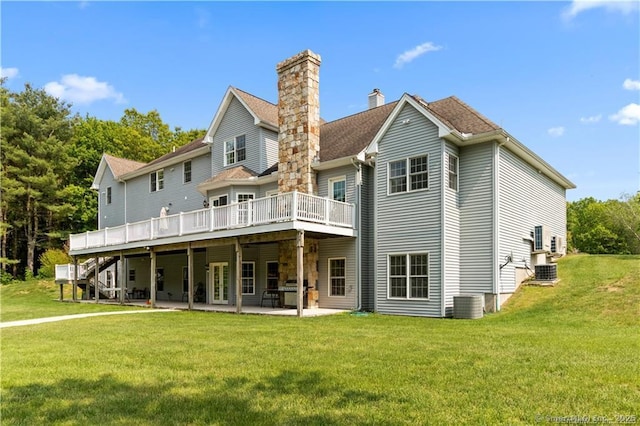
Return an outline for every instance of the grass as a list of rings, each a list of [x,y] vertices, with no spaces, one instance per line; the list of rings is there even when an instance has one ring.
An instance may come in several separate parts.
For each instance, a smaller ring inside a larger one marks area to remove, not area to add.
[[[0,286],[0,320],[4,322],[36,318],[83,313],[104,312],[119,310],[132,309],[131,307],[116,306],[110,305],[89,303],[62,303],[58,301],[60,296],[59,286],[54,284],[52,280],[32,280],[25,282],[17,281],[7,285]],[[63,295],[65,301],[72,301],[72,285],[65,285]],[[82,290],[78,289],[79,298]]]
[[[360,316],[343,315],[305,319],[194,312],[98,317],[2,330],[2,425],[63,424],[67,425],[224,424],[533,424],[564,416],[602,416],[615,421],[617,415],[640,416],[640,257],[574,256],[560,261],[560,284],[552,288],[527,287],[515,294],[502,311],[479,320],[430,319],[376,315]]]

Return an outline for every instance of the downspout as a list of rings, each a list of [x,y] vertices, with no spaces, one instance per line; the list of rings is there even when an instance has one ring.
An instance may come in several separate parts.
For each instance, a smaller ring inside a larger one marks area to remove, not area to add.
[[[494,144],[494,164],[493,187],[494,198],[493,209],[493,227],[494,231],[493,252],[493,276],[494,278],[493,289],[495,296],[495,304],[494,308],[495,312],[500,311],[500,282],[501,268],[499,268],[500,236],[500,190],[499,186],[500,168],[500,147],[505,144],[506,141],[501,141]]]
[[[445,143],[442,139],[441,148],[441,189],[440,187],[441,195],[441,225],[441,239],[441,251],[440,255],[441,263],[441,293],[440,297],[441,301],[441,317],[445,317],[446,311],[446,258],[445,260],[446,252],[446,228],[445,187]]]
[[[360,311],[362,307],[361,294],[361,288],[362,284],[361,279],[361,246],[362,242],[361,238],[362,232],[361,217],[362,219],[361,210],[361,197],[362,175],[362,168],[360,163],[354,158],[350,159],[356,170],[355,186],[356,192],[356,216],[357,226],[356,249],[356,311]]]

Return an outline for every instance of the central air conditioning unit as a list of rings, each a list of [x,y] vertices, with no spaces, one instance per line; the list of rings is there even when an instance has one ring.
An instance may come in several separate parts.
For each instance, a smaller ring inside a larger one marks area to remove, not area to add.
[[[543,225],[539,225],[534,227],[534,251],[544,251],[551,252],[551,235],[548,227]]]
[[[557,280],[557,264],[543,264],[541,265],[535,265],[535,281],[553,281]]]
[[[484,301],[484,295],[480,294],[463,294],[458,296],[454,296],[453,316],[456,319],[477,319],[483,317]]]

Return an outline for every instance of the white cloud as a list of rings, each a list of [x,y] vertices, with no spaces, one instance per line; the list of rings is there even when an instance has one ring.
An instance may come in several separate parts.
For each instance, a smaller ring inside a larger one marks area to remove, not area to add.
[[[74,74],[63,75],[60,82],[55,81],[45,84],[44,88],[47,93],[58,98],[79,104],[89,104],[99,100],[112,99],[117,103],[126,103],[123,94],[115,91],[114,87],[105,82],[97,81],[95,77],[85,77]]]
[[[565,128],[561,126],[557,126],[559,127],[553,127],[549,129],[547,131],[550,136],[555,137],[559,137],[563,135],[565,131]]]
[[[627,105],[621,109],[615,114],[609,116],[610,120],[622,125],[634,125],[640,123],[640,104],[632,103]]]
[[[431,42],[427,42],[413,48],[413,49],[406,51],[398,56],[395,61],[394,68],[400,69],[406,64],[411,62],[420,56],[429,52],[441,50],[443,47],[435,45]]]
[[[580,122],[585,124],[596,123],[600,121],[602,117],[601,113],[597,115],[588,117],[584,117],[580,118]]]
[[[623,83],[623,88],[627,90],[640,90],[640,81],[638,80],[633,80],[629,78],[627,78]]]
[[[18,77],[19,72],[18,68],[12,67],[14,68],[0,68],[0,77],[3,78],[11,79],[16,77],[17,75]]]
[[[638,0],[624,1],[600,0],[573,0],[570,6],[564,10],[562,15],[565,20],[570,20],[582,12],[592,9],[603,8],[608,12],[617,12],[625,14],[629,14],[638,10]]]

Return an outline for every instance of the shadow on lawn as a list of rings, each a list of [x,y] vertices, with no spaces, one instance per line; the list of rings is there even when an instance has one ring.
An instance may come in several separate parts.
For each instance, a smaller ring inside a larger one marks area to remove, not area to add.
[[[266,376],[261,380],[236,377],[221,380],[210,377],[199,378],[195,383],[134,384],[106,375],[96,380],[86,379],[64,379],[52,384],[35,384],[3,389],[3,424],[190,424],[209,424],[213,423],[236,424],[330,424],[373,423],[372,408],[383,396],[349,387],[340,387],[323,378],[320,371],[304,371],[284,370],[273,376]]]

